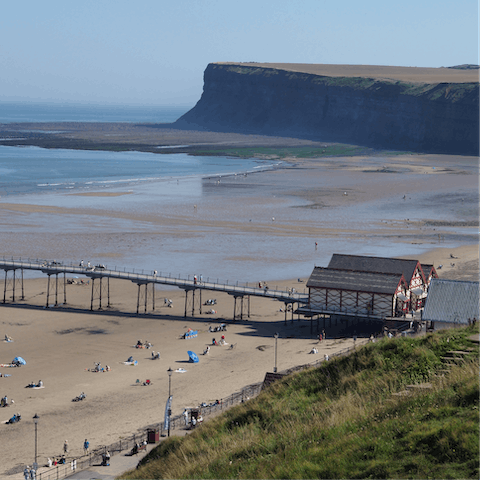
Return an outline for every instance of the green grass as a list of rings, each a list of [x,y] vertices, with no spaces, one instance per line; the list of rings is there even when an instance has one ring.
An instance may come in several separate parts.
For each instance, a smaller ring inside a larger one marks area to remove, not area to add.
[[[194,155],[215,155],[245,158],[251,158],[274,157],[279,159],[290,158],[297,158],[301,159],[312,158],[332,157],[337,156],[352,156],[369,154],[373,154],[374,150],[354,145],[340,144],[332,144],[325,147],[252,147],[216,149],[215,150],[205,149],[200,149],[190,152]]]
[[[475,331],[470,327],[436,333],[414,339],[408,338],[388,339],[360,348],[353,354],[287,377],[273,384],[258,397],[227,411],[221,416],[207,422],[186,437],[173,437],[163,442],[143,459],[139,468],[121,477],[134,479],[167,478],[460,478],[479,478],[479,421],[478,346],[467,339]],[[463,364],[453,368],[445,378],[434,375],[442,368],[441,357],[451,350],[462,350],[474,348]],[[432,383],[431,389],[417,389],[408,396],[392,395],[405,389],[407,385],[424,381]]]

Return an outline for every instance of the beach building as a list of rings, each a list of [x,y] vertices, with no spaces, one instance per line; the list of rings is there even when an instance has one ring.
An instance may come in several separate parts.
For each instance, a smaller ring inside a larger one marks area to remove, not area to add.
[[[334,254],[331,259],[328,268],[362,272],[372,272],[388,274],[402,274],[408,286],[407,290],[404,295],[406,298],[399,297],[403,300],[403,311],[420,310],[424,306],[428,288],[432,278],[438,278],[438,275],[433,265],[426,264],[422,265],[418,260],[388,258],[382,257],[352,255]]]
[[[433,278],[428,289],[428,294],[421,320],[425,321],[429,330],[436,330],[468,325],[469,322],[478,321],[479,317],[479,282],[448,280]]]
[[[302,313],[311,315],[320,314],[360,317],[382,320],[388,317],[402,316],[405,302],[407,298],[408,285],[402,273],[384,273],[363,271],[347,270],[332,268],[315,267],[307,282],[308,294],[308,305],[302,308]]]
[[[414,317],[413,313],[423,310],[429,285],[438,275],[433,265],[422,264],[417,260],[354,255],[334,254],[326,268],[316,266],[307,282],[308,294],[308,303],[298,308],[298,312],[311,317],[320,315],[338,319],[346,319],[350,317],[365,318],[378,321],[392,320],[405,322],[407,314],[410,322]]]

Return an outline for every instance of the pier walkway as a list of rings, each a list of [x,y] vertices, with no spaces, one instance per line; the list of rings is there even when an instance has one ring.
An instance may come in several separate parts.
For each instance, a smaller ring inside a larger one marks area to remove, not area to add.
[[[90,311],[96,306],[102,310],[102,299],[104,306],[110,307],[110,278],[130,281],[138,285],[137,304],[137,315],[142,308],[146,314],[148,307],[148,299],[152,304],[152,309],[155,310],[155,285],[165,285],[178,287],[185,291],[185,318],[191,310],[191,316],[195,315],[195,309],[202,314],[202,292],[207,291],[227,293],[234,298],[233,320],[242,319],[245,313],[250,316],[250,297],[254,296],[276,300],[285,304],[285,321],[287,317],[287,311],[291,312],[293,318],[294,305],[304,304],[308,302],[308,294],[295,292],[295,289],[278,290],[258,286],[241,285],[237,282],[233,284],[215,282],[195,276],[185,278],[168,276],[159,274],[155,271],[147,272],[138,272],[115,269],[109,269],[102,265],[97,266],[65,264],[61,262],[29,259],[12,259],[1,258],[0,267],[5,273],[3,303],[7,303],[7,291],[12,293],[11,298],[15,302],[16,297],[25,298],[24,289],[24,270],[40,272],[48,277],[46,300],[46,307],[50,306],[54,298],[54,305],[59,306],[59,296],[63,296],[63,304],[67,303],[66,294],[67,275],[74,276],[82,275],[86,277],[91,284],[91,294]]]

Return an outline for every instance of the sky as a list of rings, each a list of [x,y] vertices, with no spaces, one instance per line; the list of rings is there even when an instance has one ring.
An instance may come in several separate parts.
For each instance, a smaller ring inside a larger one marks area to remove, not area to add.
[[[426,67],[436,67],[479,63],[478,0],[156,0],[9,0],[2,3],[0,19],[0,101],[146,105],[177,105],[193,106],[200,98],[203,86],[203,72],[209,63],[217,61],[388,65]]]

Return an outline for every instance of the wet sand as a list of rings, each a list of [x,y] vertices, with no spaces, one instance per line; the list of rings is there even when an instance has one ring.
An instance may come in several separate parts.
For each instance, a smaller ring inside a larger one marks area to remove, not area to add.
[[[136,191],[129,195],[84,197],[57,195],[0,202],[0,243],[5,256],[27,256],[76,262],[81,259],[160,270],[159,264],[175,271],[243,282],[268,281],[269,285],[302,289],[315,264],[326,266],[332,253],[349,253],[416,258],[435,265],[443,278],[478,280],[478,162],[476,158],[412,155],[387,157],[350,157],[315,160],[292,159],[286,168],[258,174],[178,186],[183,195],[175,195],[177,185],[170,185],[167,195]],[[233,316],[233,299],[227,295],[217,295],[216,313],[184,319],[184,294],[180,289],[156,291],[157,307],[155,315],[136,315],[137,286],[128,282],[111,282],[111,309],[107,312],[89,311],[91,287],[79,284],[67,285],[67,306],[46,309],[46,278],[26,279],[26,301],[0,306],[0,338],[7,334],[14,338],[14,343],[1,342],[0,363],[10,362],[16,355],[26,358],[27,366],[0,370],[13,376],[0,379],[0,395],[15,399],[15,407],[0,409],[0,421],[5,421],[18,411],[24,419],[17,425],[0,425],[0,442],[9,448],[0,458],[0,476],[20,471],[34,460],[33,415],[39,414],[39,464],[62,453],[63,440],[68,439],[72,456],[80,455],[85,437],[93,446],[108,444],[161,420],[168,391],[167,369],[185,368],[187,372],[172,375],[173,415],[180,414],[185,407],[225,397],[249,384],[261,381],[274,365],[273,333],[278,332],[278,371],[310,362],[352,344],[349,332],[327,330],[327,341],[318,346],[307,320],[284,323],[283,304],[265,299],[251,298],[251,317],[227,326],[226,340],[237,348],[212,347],[209,356],[200,356],[200,364],[188,364],[187,349],[201,354],[214,335],[207,328]],[[151,351],[134,349],[137,339],[149,340],[161,354],[161,360],[151,361]],[[189,328],[200,331],[198,337],[188,341],[179,338]],[[93,373],[94,362],[112,366],[112,372]],[[46,388],[35,390],[24,388],[28,383],[42,379]],[[139,362],[136,368],[122,364],[131,354]],[[86,401],[77,403],[70,401],[83,390],[87,395]],[[153,381],[150,387],[136,385],[136,379]],[[164,297],[173,299],[173,308],[162,306]],[[320,347],[318,356],[308,354],[313,345]]]

